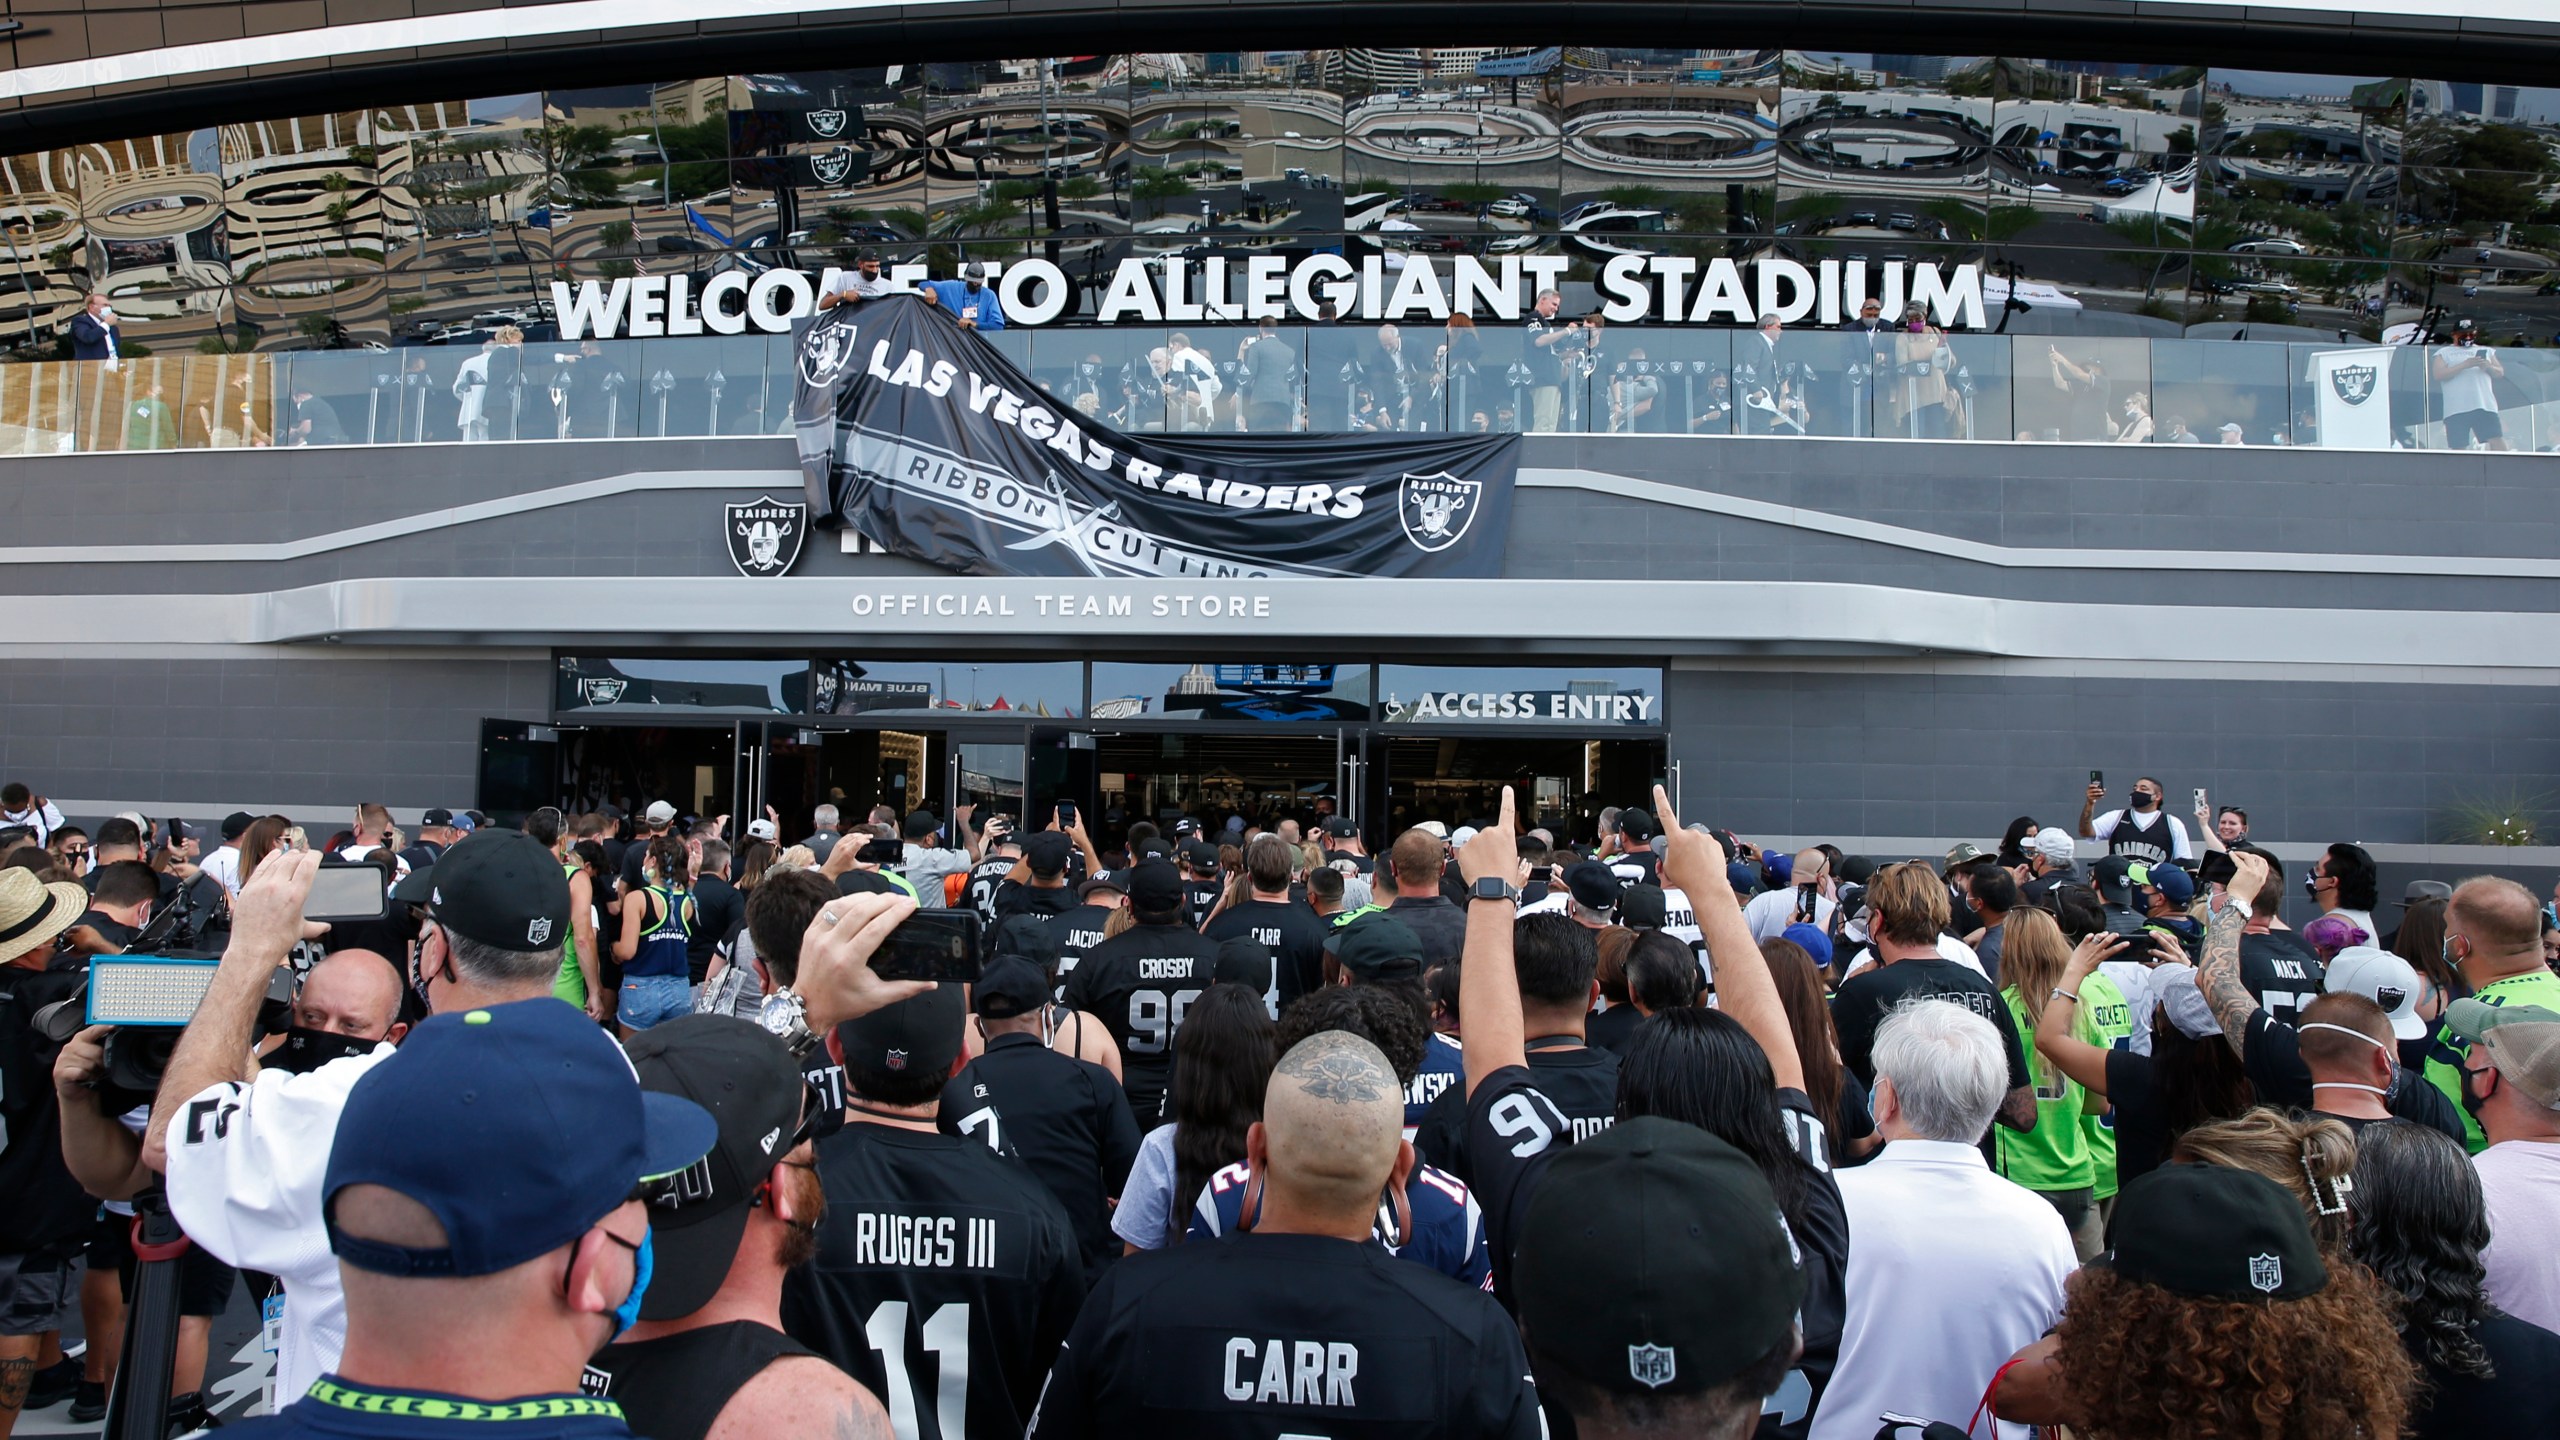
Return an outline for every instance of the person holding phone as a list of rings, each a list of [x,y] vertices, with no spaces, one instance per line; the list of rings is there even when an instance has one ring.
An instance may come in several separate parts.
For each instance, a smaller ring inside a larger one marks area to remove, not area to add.
[[[2109,855],[2124,855],[2156,866],[2171,861],[2192,862],[2193,853],[2185,827],[2179,819],[2164,812],[2165,786],[2158,779],[2145,775],[2136,780],[2128,808],[2093,816],[2097,805],[2106,796],[2101,772],[2092,771],[2078,825],[2079,836],[2105,841]]]
[[[1787,884],[1751,897],[1743,912],[1756,943],[1780,938],[1791,924],[1809,923],[1829,934],[1836,906],[1837,886],[1826,854],[1816,847],[1799,851],[1789,863]]]

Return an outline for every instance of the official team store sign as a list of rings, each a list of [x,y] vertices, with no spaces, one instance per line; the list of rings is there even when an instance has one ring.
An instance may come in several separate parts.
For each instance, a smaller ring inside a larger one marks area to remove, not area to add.
[[[1189,323],[1318,320],[1327,303],[1344,319],[1370,321],[1523,320],[1541,291],[1558,286],[1572,262],[1562,256],[1450,257],[1369,255],[1358,261],[1321,253],[1293,262],[1282,256],[1125,259],[1115,268],[1094,309],[1099,322]],[[1979,265],[1891,264],[1826,260],[1810,266],[1777,256],[1754,261],[1626,254],[1608,259],[1595,282],[1608,321],[1747,325],[1770,313],[1789,323],[1837,324],[1873,297],[1893,316],[1910,300],[1924,304],[1939,326],[1983,327],[1986,313]],[[550,284],[563,339],[786,333],[816,311],[817,297],[845,289],[850,273],[830,268],[816,280],[797,270],[729,271],[703,278],[683,274]],[[1031,259],[988,264],[1009,327],[1040,326],[1081,311],[1079,283],[1052,261]],[[901,265],[885,272],[892,285],[911,286],[926,278],[925,266]]]
[[[1231,580],[1281,576],[1488,577],[1497,573],[1506,540],[1521,441],[1517,435],[1385,435],[1209,432],[1126,434],[1104,426],[1040,388],[989,343],[933,304],[894,294],[836,310],[808,324],[798,342],[793,416],[813,524],[848,525],[885,549],[969,575]]]

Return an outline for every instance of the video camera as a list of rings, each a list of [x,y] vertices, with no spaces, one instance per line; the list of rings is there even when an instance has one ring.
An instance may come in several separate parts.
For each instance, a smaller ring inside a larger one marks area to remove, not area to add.
[[[33,1028],[54,1044],[66,1043],[88,1025],[113,1026],[104,1040],[103,1079],[97,1090],[102,1110],[116,1115],[153,1101],[179,1037],[198,1009],[219,965],[219,957],[202,952],[145,953],[141,944],[124,954],[93,956],[79,991],[34,1013]],[[279,965],[269,980],[257,1017],[257,1039],[289,1029],[296,974],[289,965]]]

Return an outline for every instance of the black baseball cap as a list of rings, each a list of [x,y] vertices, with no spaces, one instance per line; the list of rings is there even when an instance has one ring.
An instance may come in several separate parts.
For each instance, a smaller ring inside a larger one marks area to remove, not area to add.
[[[2092,881],[2102,900],[2109,904],[2130,905],[2132,900],[2132,883],[2129,875],[2135,862],[2125,855],[2108,855],[2092,867]]]
[[[1574,901],[1588,909],[1605,913],[1613,909],[1620,899],[1620,886],[1615,872],[1608,865],[1595,861],[1582,861],[1569,866],[1563,871],[1562,878]]]
[[[971,996],[976,1015],[989,1019],[1010,1019],[1039,1010],[1050,1001],[1050,989],[1044,972],[1030,960],[1016,955],[1003,954],[986,961]]]
[[[221,839],[227,842],[239,839],[254,821],[254,817],[244,811],[235,811],[224,817],[219,826]]]
[[[445,851],[436,863],[429,901],[435,921],[456,933],[495,948],[524,954],[558,947],[569,935],[571,902],[566,873],[551,851],[520,830],[477,830]]]
[[[1044,917],[1026,912],[1018,912],[1002,917],[984,932],[984,949],[989,956],[1010,956],[1023,959],[1044,970],[1054,969],[1062,953],[1057,934]]]
[[[1192,839],[1184,841],[1180,849],[1181,858],[1196,869],[1215,870],[1221,863],[1219,848],[1206,840]]]
[[[1631,841],[1648,841],[1658,833],[1658,827],[1649,812],[1639,808],[1628,808],[1621,811],[1618,818],[1619,832]]]
[[[1080,898],[1089,899],[1098,891],[1109,891],[1126,895],[1128,889],[1125,867],[1121,872],[1097,871],[1077,887]]]
[[[1173,910],[1181,905],[1183,898],[1182,878],[1172,865],[1161,860],[1149,858],[1126,871],[1126,891],[1134,908],[1152,913]]]
[[[423,813],[421,819],[422,826],[433,827],[449,827],[453,821],[453,813],[447,808],[430,808]]]
[[[941,821],[929,810],[919,809],[909,814],[904,821],[903,833],[908,840],[920,840],[932,837],[941,827]]]
[[[1071,843],[1065,834],[1053,831],[1042,831],[1027,836],[1021,841],[1024,857],[1033,871],[1046,875],[1054,875],[1064,870],[1069,858]]]
[[[1701,1128],[1659,1117],[1636,1117],[1555,1154],[1526,1211],[1511,1280],[1517,1311],[1537,1365],[1558,1365],[1601,1391],[1619,1394],[1691,1394],[1725,1384],[1786,1340],[1806,1293],[1806,1280],[1769,1185],[1753,1160]]]
[[[1273,948],[1249,935],[1242,935],[1220,942],[1211,967],[1213,983],[1237,983],[1259,992],[1272,984],[1276,976]]]
[[[1663,889],[1657,885],[1639,884],[1627,888],[1620,896],[1617,915],[1618,923],[1632,929],[1662,929],[1668,921],[1668,901]]]
[[[1203,827],[1198,819],[1186,815],[1173,822],[1170,833],[1176,837],[1197,836]]]
[[[684,1097],[713,1115],[718,1137],[702,1158],[648,1192],[655,1268],[639,1314],[646,1320],[676,1319],[697,1312],[716,1295],[734,1261],[750,1212],[774,1165],[795,1147],[807,1097],[806,1086],[787,1046],[755,1024],[727,1015],[688,1014],[638,1033],[624,1047],[645,1091]]]
[[[1323,832],[1328,835],[1338,837],[1348,837],[1356,835],[1359,831],[1358,823],[1339,815],[1325,817],[1322,826]]]
[[[1374,983],[1421,979],[1424,953],[1418,937],[1410,926],[1384,912],[1372,912],[1328,934],[1326,944],[1343,968],[1362,981]]]
[[[2282,1187],[2260,1175],[2230,1167],[2179,1163],[2161,1167],[2124,1186],[2115,1215],[2113,1253],[2099,1260],[2120,1275],[2193,1298],[2232,1300],[2292,1300],[2321,1293],[2329,1276],[2301,1202]]]
[[[948,1076],[962,1052],[962,1021],[965,1014],[964,986],[951,982],[842,1024],[835,1031],[844,1056],[848,1086],[857,1072],[909,1072],[918,1070]]]
[[[434,877],[435,865],[431,863],[415,867],[391,888],[388,899],[394,904],[409,905],[426,905],[431,903],[435,884]]]

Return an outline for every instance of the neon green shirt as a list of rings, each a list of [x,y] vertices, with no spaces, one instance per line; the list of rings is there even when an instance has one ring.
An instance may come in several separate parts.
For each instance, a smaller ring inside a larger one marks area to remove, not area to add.
[[[584,977],[578,960],[574,920],[563,940],[562,960],[555,976],[554,993],[556,997],[583,1008],[588,998]],[[573,880],[582,867],[578,862],[564,862],[564,873]]]
[[[1995,1125],[2000,1174],[2023,1187],[2041,1192],[2067,1191],[2093,1187],[2094,1171],[2082,1125],[2083,1090],[2029,1045],[2029,1069],[2038,1111],[2034,1128],[2024,1133]],[[2033,1034],[2033,1026],[2015,985],[2001,990],[2022,1038]],[[2074,1020],[2079,1029],[2087,1030],[2086,1020]]]
[[[2129,1003],[2119,988],[2101,972],[2092,971],[2080,984],[2080,1005],[2089,1039],[2103,1048],[2121,1048],[2133,1032]],[[2111,1107],[2084,1090],[2081,1125],[2092,1162],[2094,1199],[2104,1200],[2118,1193],[2116,1151]]]
[[[2463,1117],[2468,1151],[2475,1155],[2486,1149],[2488,1143],[2476,1117],[2461,1102],[2462,1079],[2460,1069],[2467,1055],[2467,1048],[2458,1043],[2440,1019],[2424,1070],[2425,1078],[2451,1099]],[[2489,1005],[2529,1004],[2560,1012],[2560,977],[2543,970],[2494,981],[2482,987],[2473,997]]]

